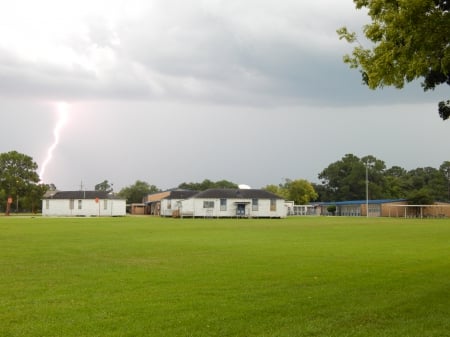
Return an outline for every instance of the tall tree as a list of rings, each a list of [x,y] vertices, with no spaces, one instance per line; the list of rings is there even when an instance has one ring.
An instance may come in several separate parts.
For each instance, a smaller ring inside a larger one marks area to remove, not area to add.
[[[37,165],[30,156],[14,151],[0,154],[0,190],[4,190],[4,195],[9,199],[15,199],[16,209],[17,211],[20,203],[18,198],[27,196],[34,193],[35,189],[39,182],[39,177],[37,171],[38,166]],[[9,202],[6,209],[7,213],[9,213]],[[43,193],[45,193],[45,188],[42,188]]]
[[[447,180],[445,176],[437,169],[430,167],[426,167],[424,168],[418,168],[408,171],[406,178],[406,182],[408,187],[407,196],[410,196],[412,191],[413,192],[421,191],[420,195],[428,194],[430,199],[442,201],[447,199]]]
[[[141,203],[144,197],[149,194],[161,191],[155,185],[151,185],[143,181],[137,180],[134,184],[124,188],[119,191],[118,195],[126,199],[128,203]]]
[[[395,199],[402,198],[406,198],[407,188],[407,172],[405,169],[398,166],[393,166],[385,171],[385,187],[386,197]]]
[[[373,43],[370,48],[366,48],[359,42],[355,33],[348,31],[346,27],[342,27],[337,31],[341,39],[345,39],[350,43],[356,44],[351,55],[344,56],[344,61],[349,64],[351,68],[359,68],[362,74],[363,83],[367,85],[372,89],[385,86],[394,86],[401,89],[406,83],[422,77],[424,90],[430,90],[441,84],[450,84],[450,0],[416,0],[412,1],[372,0],[354,0],[357,9],[367,8],[372,22],[364,27],[364,36]],[[445,120],[450,117],[450,100],[439,102],[438,109],[440,117]]]
[[[372,199],[377,199],[385,197],[384,187],[385,183],[384,174],[385,166],[384,162],[372,156],[367,156],[360,158],[352,154],[346,154],[342,159],[331,164],[321,172],[318,176],[324,186],[324,192],[322,189],[322,194],[325,194],[329,199],[333,201],[352,200],[365,199],[366,195],[366,167],[367,169],[367,180],[369,184],[369,197]]]

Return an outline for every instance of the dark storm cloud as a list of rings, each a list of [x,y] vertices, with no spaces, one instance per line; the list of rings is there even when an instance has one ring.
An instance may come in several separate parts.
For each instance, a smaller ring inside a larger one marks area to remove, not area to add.
[[[7,50],[0,50],[0,87],[2,95],[9,95],[62,98],[67,100],[90,99],[141,99],[182,100],[255,106],[303,104],[316,105],[352,105],[378,103],[382,95],[383,103],[398,102],[400,96],[375,93],[360,85],[359,74],[350,70],[342,63],[343,47],[338,44],[334,25],[325,22],[323,31],[312,32],[303,22],[305,15],[301,6],[270,12],[277,7],[266,1],[267,12],[259,11],[251,15],[241,6],[231,12],[207,9],[199,3],[188,6],[170,0],[144,12],[138,20],[126,21],[113,27],[102,16],[92,16],[85,20],[86,33],[82,35],[70,34],[66,41],[57,41],[69,50],[73,59],[61,63],[28,59]],[[326,15],[322,20],[331,19]]]

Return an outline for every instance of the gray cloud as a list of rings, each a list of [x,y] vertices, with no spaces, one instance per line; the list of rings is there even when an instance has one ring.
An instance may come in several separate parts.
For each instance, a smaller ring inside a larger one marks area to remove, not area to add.
[[[226,179],[258,187],[287,178],[306,178],[314,181],[321,170],[347,153],[361,155],[372,154],[392,165],[414,168],[421,165],[440,165],[446,155],[429,149],[446,142],[448,132],[436,112],[436,102],[446,96],[445,88],[424,94],[418,83],[413,83],[401,91],[388,88],[374,92],[361,85],[359,74],[342,63],[342,55],[349,51],[349,46],[338,40],[335,29],[345,24],[360,27],[364,21],[364,13],[355,13],[352,1],[344,4],[325,0],[312,2],[284,1],[167,1],[111,0],[106,7],[96,0],[88,5],[70,3],[70,12],[58,5],[59,20],[45,17],[45,1],[34,10],[39,25],[28,26],[20,17],[7,17],[8,6],[0,14],[0,20],[10,20],[13,29],[0,31],[0,107],[2,114],[0,152],[15,149],[33,156],[41,164],[52,141],[52,129],[56,121],[54,101],[67,101],[70,105],[70,122],[66,127],[46,173],[48,180],[65,189],[77,188],[82,180],[88,188],[105,179],[113,181],[118,189],[140,179],[164,188],[173,187],[184,181],[199,181],[205,179]]]

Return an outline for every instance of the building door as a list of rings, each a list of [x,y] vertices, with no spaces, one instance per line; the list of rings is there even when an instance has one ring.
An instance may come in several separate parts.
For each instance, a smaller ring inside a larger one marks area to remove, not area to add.
[[[237,204],[237,211],[236,215],[239,216],[245,216],[245,204]]]

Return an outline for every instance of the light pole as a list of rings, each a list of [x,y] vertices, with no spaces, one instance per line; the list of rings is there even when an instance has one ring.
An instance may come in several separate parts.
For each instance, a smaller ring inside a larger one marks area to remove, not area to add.
[[[368,219],[369,215],[369,185],[368,172],[369,166],[372,167],[372,165],[367,162],[366,161],[365,166],[366,171],[365,169],[366,191],[366,216]]]
[[[367,162],[365,166],[366,170],[366,202],[366,216],[368,219],[369,215],[369,201],[368,203],[369,197],[368,180],[368,164]]]

